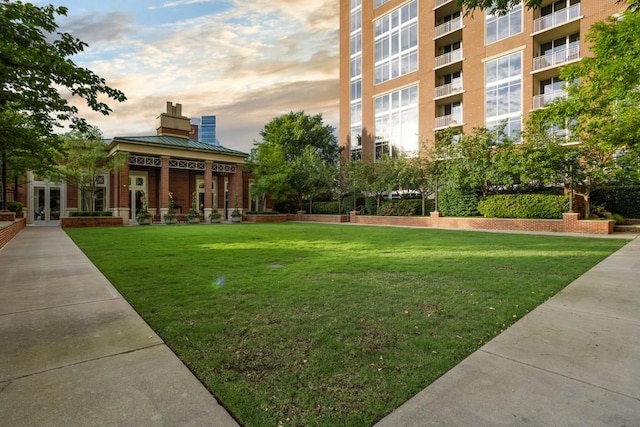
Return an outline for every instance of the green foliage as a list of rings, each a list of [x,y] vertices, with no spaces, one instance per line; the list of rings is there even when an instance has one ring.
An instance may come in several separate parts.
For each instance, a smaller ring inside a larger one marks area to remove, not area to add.
[[[335,201],[324,201],[320,202],[313,202],[313,208],[312,212],[315,214],[339,214],[339,202]]]
[[[621,215],[627,218],[640,218],[640,184],[633,186],[625,186],[605,187],[595,190],[592,194],[592,203],[603,206],[607,211]]]
[[[383,202],[378,210],[377,214],[383,216],[410,216],[421,215],[422,203],[421,199],[401,199],[397,200],[391,200]],[[431,201],[428,201],[427,208],[428,212],[432,210]]]
[[[365,214],[370,215],[374,215],[377,211],[377,201],[376,197],[366,197],[365,199],[364,208]]]
[[[476,192],[470,189],[461,189],[454,187],[447,187],[439,192],[439,204],[438,208],[443,216],[460,217],[472,217],[481,215],[478,210],[479,197]]]
[[[313,198],[322,192],[332,190],[338,171],[339,148],[331,126],[322,124],[322,115],[309,116],[301,112],[291,112],[275,118],[265,126],[260,133],[263,139],[262,143],[256,143],[252,150],[248,169],[253,172],[256,178],[253,194],[260,197],[270,195],[276,202],[296,197],[299,210],[303,209],[303,200],[307,197]]]
[[[562,218],[562,214],[568,211],[569,205],[568,196],[545,195],[539,194],[509,194],[507,195],[493,195],[482,198],[478,205],[478,210],[484,217],[491,218],[513,218],[536,219],[558,219]]]
[[[341,213],[345,214],[350,212],[350,211],[354,210],[354,198],[353,194],[349,194],[343,198],[341,206],[343,211]],[[363,207],[365,203],[365,199],[362,195],[357,195],[356,197],[355,210],[359,209]]]
[[[113,213],[109,211],[76,211],[74,212],[70,212],[70,216],[73,217],[109,217],[113,216]]]
[[[23,205],[21,202],[13,201],[8,201],[7,203],[9,211],[14,212],[18,215],[22,214],[23,210]]]

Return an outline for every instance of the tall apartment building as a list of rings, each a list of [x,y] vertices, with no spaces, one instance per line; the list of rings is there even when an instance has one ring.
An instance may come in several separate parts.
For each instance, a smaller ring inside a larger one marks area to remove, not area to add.
[[[544,0],[540,9],[528,9],[522,5],[514,7],[505,15],[493,15],[479,9],[468,16],[455,0],[345,0],[340,2],[340,46],[341,54],[340,77],[340,142],[354,158],[375,159],[398,150],[408,153],[417,153],[420,142],[433,143],[436,130],[455,128],[467,133],[476,127],[493,127],[506,123],[506,132],[517,137],[529,113],[564,94],[559,76],[559,67],[579,60],[589,54],[585,36],[593,23],[622,11],[627,6],[612,0]]]

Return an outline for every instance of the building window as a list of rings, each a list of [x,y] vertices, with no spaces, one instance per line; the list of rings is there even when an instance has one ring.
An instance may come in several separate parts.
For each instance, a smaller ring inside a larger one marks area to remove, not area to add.
[[[417,70],[418,64],[418,33],[417,10],[417,0],[415,0],[402,7],[376,20],[374,24],[375,40],[374,56],[375,60],[375,84],[381,83]]]
[[[520,3],[504,15],[500,15],[488,12],[486,16],[486,43],[487,45],[512,36],[522,32],[522,6]]]
[[[485,83],[486,93],[485,106],[486,128],[495,129],[505,125],[505,134],[519,141],[520,140],[522,109],[522,58],[521,51],[486,62],[485,67]]]
[[[108,179],[107,175],[100,175],[96,177],[94,199],[95,197],[95,206],[92,206],[93,200],[92,202],[90,191],[86,186],[83,190],[79,189],[81,205],[81,210],[86,211],[106,211],[108,207],[107,204],[107,183]]]
[[[375,0],[374,3],[374,8],[376,8],[388,2],[390,0]]]
[[[403,153],[410,156],[416,155],[418,150],[418,86],[412,86],[398,91],[392,92],[375,98],[375,156],[377,160],[385,154],[394,157]]]

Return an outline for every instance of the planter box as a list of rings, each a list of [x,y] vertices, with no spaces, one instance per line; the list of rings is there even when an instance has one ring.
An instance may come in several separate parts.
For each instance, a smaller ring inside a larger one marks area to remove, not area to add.
[[[62,217],[60,220],[61,227],[64,228],[92,227],[98,227],[123,226],[123,217]]]

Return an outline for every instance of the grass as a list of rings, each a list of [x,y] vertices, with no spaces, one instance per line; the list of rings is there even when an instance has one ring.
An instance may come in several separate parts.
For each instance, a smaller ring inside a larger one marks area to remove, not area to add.
[[[286,223],[281,224],[199,225],[77,229],[65,230],[162,338],[243,426],[285,425],[366,426],[375,423],[521,317],[624,244],[624,240],[504,234],[437,230]]]

